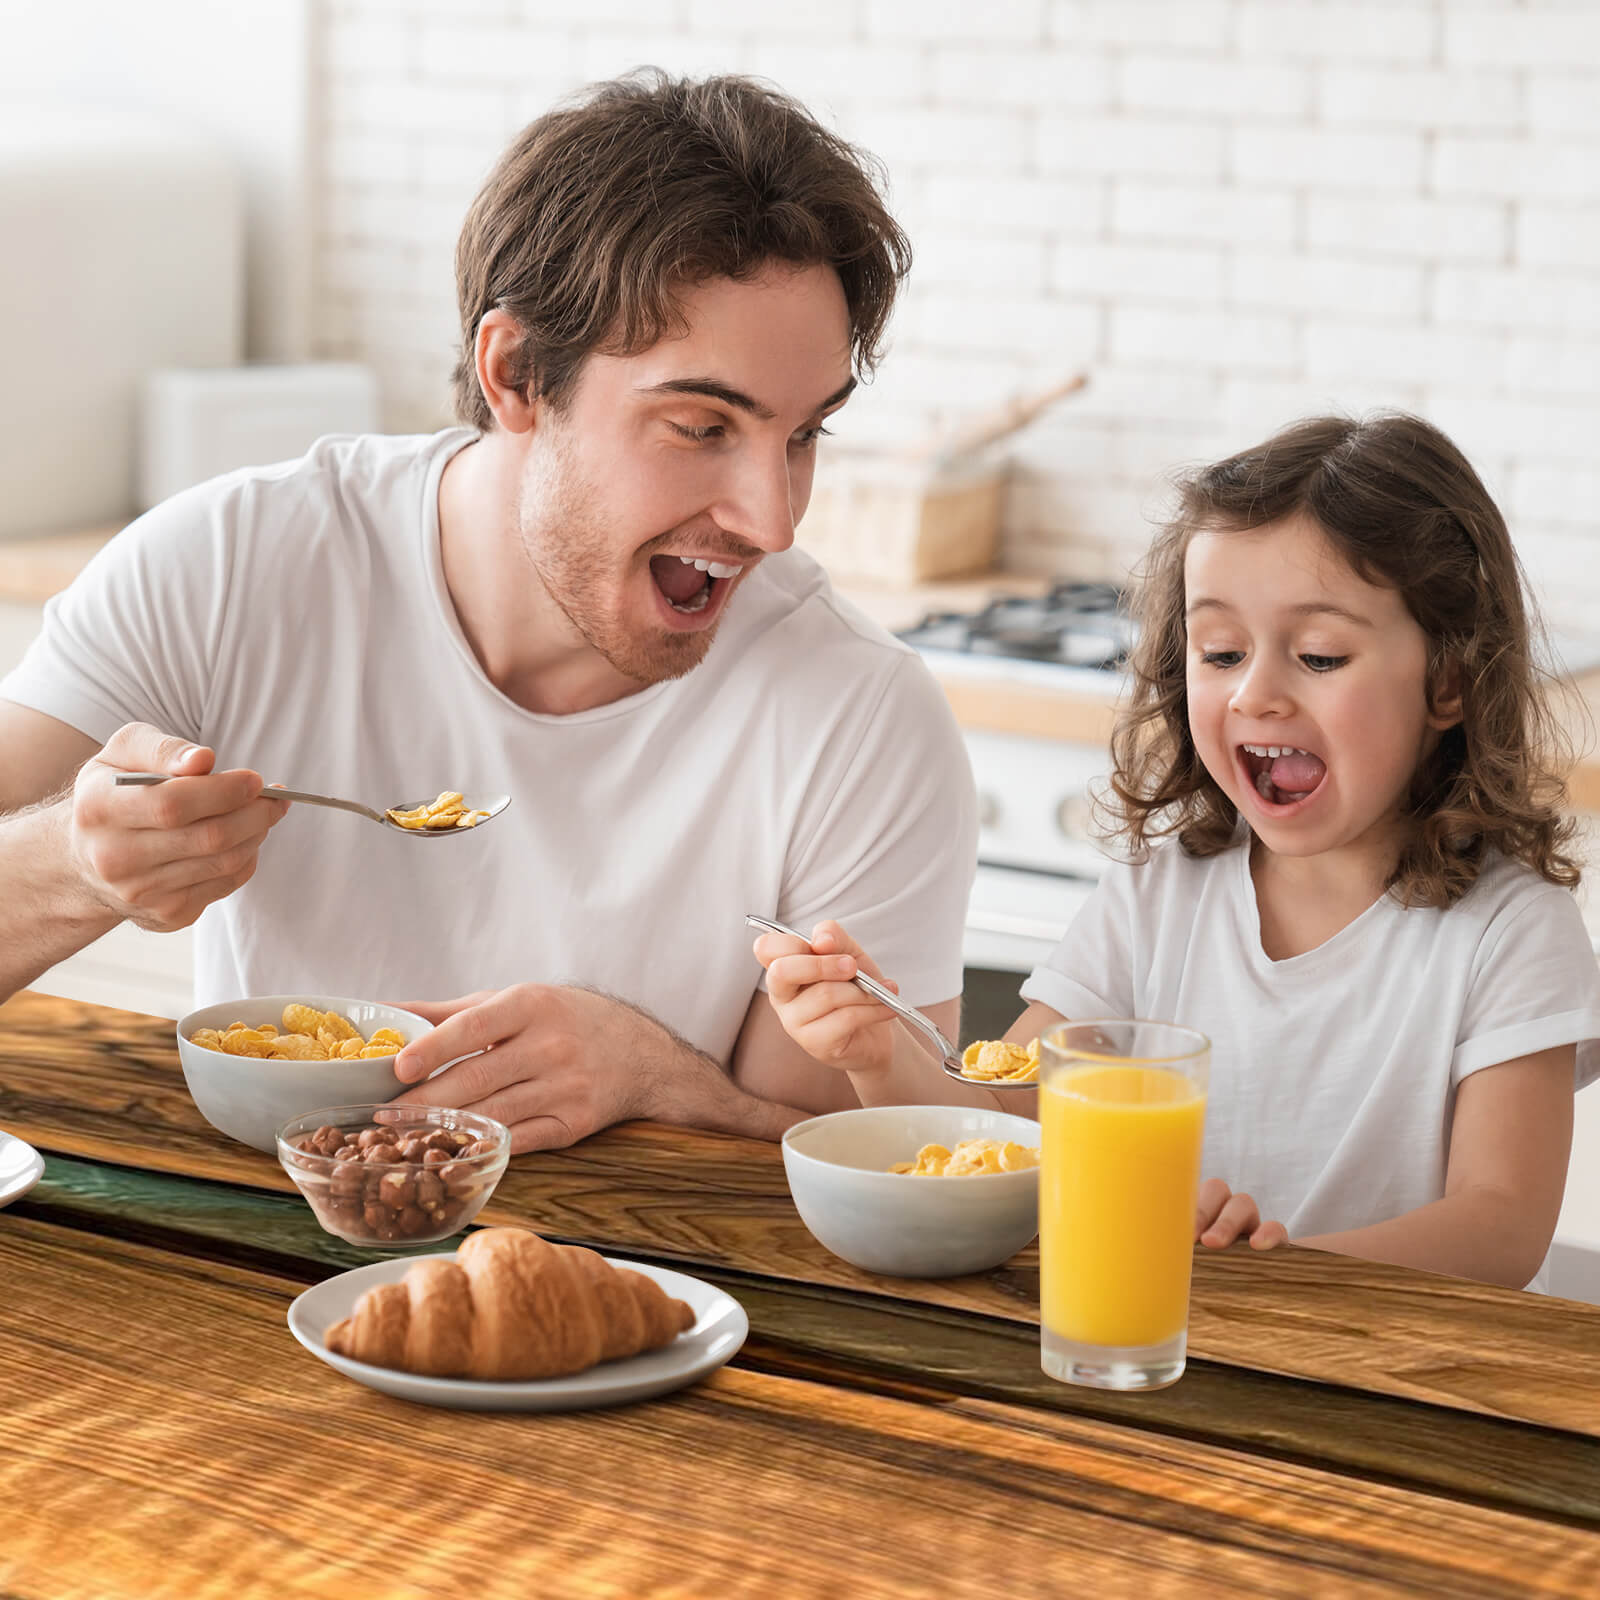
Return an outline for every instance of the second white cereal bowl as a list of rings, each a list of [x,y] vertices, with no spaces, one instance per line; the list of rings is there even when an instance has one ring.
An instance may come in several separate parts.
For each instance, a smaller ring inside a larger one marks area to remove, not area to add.
[[[1030,1119],[996,1110],[951,1106],[865,1107],[821,1116],[792,1126],[782,1138],[782,1153],[791,1195],[807,1228],[830,1252],[867,1271],[893,1276],[935,1278],[982,1271],[1005,1262],[1036,1237],[1038,1225],[1038,1170],[954,1177],[916,1177],[888,1172],[890,1165],[915,1159],[920,1148],[933,1142],[951,1148],[965,1139],[1009,1140],[1038,1148],[1041,1125]]]
[[[276,1131],[293,1118],[323,1106],[385,1103],[407,1088],[395,1075],[393,1054],[366,1059],[308,1061],[238,1057],[193,1044],[190,1036],[199,1028],[225,1029],[235,1020],[253,1026],[271,1022],[281,1028],[283,1007],[294,1002],[341,1013],[366,1037],[383,1026],[395,1029],[408,1043],[432,1031],[432,1024],[415,1014],[396,1007],[349,997],[289,994],[226,1001],[192,1011],[176,1023],[179,1058],[191,1097],[206,1120],[221,1132],[268,1154],[276,1152]]]

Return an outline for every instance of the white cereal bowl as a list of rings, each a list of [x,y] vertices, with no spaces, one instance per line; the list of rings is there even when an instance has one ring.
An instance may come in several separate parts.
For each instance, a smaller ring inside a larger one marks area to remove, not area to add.
[[[1038,1170],[954,1177],[916,1177],[888,1172],[890,1165],[915,1159],[920,1147],[933,1142],[951,1148],[965,1139],[988,1138],[1040,1146],[1040,1124],[1030,1119],[996,1110],[951,1106],[865,1107],[821,1116],[793,1126],[783,1135],[782,1152],[791,1195],[807,1228],[830,1252],[867,1271],[898,1277],[948,1277],[985,1270],[1003,1263],[1029,1243],[1038,1231]]]
[[[190,1037],[199,1028],[225,1029],[236,1020],[253,1027],[268,1022],[281,1027],[283,1007],[296,1002],[341,1013],[366,1037],[382,1026],[395,1029],[408,1043],[432,1031],[432,1023],[400,1008],[348,997],[290,994],[227,1001],[192,1011],[176,1023],[179,1056],[189,1092],[204,1118],[221,1132],[265,1152],[276,1153],[276,1131],[293,1118],[320,1107],[387,1102],[408,1087],[395,1076],[394,1055],[365,1059],[309,1061],[239,1057],[192,1044]]]

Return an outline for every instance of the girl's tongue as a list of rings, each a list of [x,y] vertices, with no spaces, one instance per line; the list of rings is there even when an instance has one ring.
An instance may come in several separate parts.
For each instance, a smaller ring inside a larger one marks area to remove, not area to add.
[[[1246,751],[1245,758],[1252,782],[1262,798],[1275,805],[1287,805],[1305,797],[1318,788],[1327,772],[1323,759],[1307,752],[1293,751],[1273,756]]]
[[[1297,752],[1273,758],[1267,773],[1273,785],[1280,791],[1295,794],[1308,793],[1317,787],[1326,771],[1325,763],[1314,755]]]

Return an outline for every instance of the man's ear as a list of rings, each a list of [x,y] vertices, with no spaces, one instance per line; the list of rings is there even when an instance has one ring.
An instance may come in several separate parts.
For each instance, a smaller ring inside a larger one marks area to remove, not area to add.
[[[1444,660],[1434,674],[1429,686],[1429,704],[1428,725],[1437,731],[1444,731],[1459,724],[1463,716],[1463,670],[1459,658],[1449,657]]]
[[[530,432],[534,426],[537,404],[533,397],[531,383],[524,382],[519,388],[516,377],[527,370],[522,355],[525,334],[511,313],[497,307],[486,313],[479,323],[474,348],[476,373],[482,392],[499,428],[513,434]]]

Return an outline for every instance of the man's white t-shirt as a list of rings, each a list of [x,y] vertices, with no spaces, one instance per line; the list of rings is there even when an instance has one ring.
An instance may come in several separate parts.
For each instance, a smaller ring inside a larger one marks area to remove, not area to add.
[[[1362,1227],[1414,1209],[1443,1196],[1454,1090],[1471,1073],[1547,1048],[1577,1043],[1577,1088],[1600,1074],[1600,970],[1574,896],[1522,866],[1495,856],[1463,899],[1447,910],[1407,908],[1387,894],[1325,943],[1294,958],[1274,962],[1264,953],[1247,846],[1240,844],[1212,858],[1193,858],[1165,840],[1140,864],[1113,863],[1055,951],[1023,984],[1022,995],[1077,1020],[1128,1017],[1179,1022],[1213,1041],[1202,1172],[1249,1194],[1294,1237]]]
[[[543,716],[514,704],[487,679],[462,633],[441,574],[437,498],[444,462],[477,435],[456,428],[434,436],[324,438],[301,461],[232,474],[178,495],[121,532],[47,609],[43,634],[0,691],[101,741],[132,719],[216,748],[220,765],[256,768],[268,781],[382,805],[453,789],[513,797],[500,818],[465,837],[424,843],[329,810],[295,806],[268,837],[252,881],[205,912],[197,926],[197,1004],[265,992],[311,992],[400,1000],[436,999],[528,981],[595,986],[638,1005],[725,1062],[762,975],[743,914],[760,911],[806,930],[823,917],[840,918],[921,1006],[961,993],[961,934],[975,861],[976,803],[964,746],[944,696],[918,656],[834,595],[821,568],[798,550],[765,559],[735,592],[707,658],[691,672],[585,713]]]

